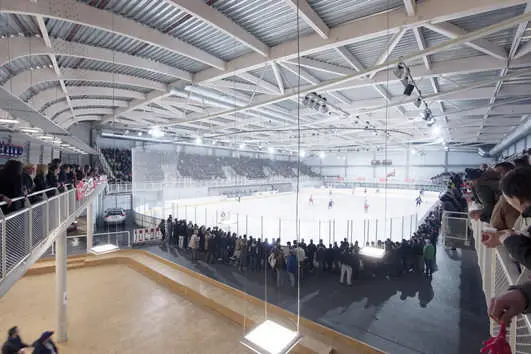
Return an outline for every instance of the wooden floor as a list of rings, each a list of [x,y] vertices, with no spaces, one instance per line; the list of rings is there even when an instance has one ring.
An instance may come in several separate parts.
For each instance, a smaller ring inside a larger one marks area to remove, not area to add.
[[[220,353],[249,353],[239,342],[244,330],[227,319],[184,298],[124,265],[105,265],[68,270],[68,342],[60,346],[61,353],[83,354],[88,353]],[[0,335],[7,333],[8,328],[14,325],[19,325],[23,340],[29,343],[38,337],[41,332],[55,327],[55,277],[53,273],[23,277],[0,301]]]

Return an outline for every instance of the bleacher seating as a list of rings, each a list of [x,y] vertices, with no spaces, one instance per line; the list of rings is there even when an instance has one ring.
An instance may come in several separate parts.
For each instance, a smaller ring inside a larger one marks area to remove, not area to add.
[[[179,164],[176,171],[179,176],[190,178],[194,180],[203,180],[226,179],[232,177],[227,175],[225,171],[229,168],[237,175],[248,179],[263,179],[273,177],[293,178],[297,176],[297,161],[283,161],[245,157],[223,157],[181,153],[178,157]],[[109,148],[101,150],[113,170],[117,180],[124,181],[131,181],[132,173],[132,169],[131,150],[125,150]],[[319,177],[320,175],[316,173],[308,166],[301,163],[300,167],[302,176]]]

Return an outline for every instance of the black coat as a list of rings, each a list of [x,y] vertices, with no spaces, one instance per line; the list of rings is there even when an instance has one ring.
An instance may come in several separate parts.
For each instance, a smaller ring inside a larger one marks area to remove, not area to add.
[[[8,338],[7,340],[2,347],[2,354],[17,354],[20,349],[28,347],[28,345],[22,342],[21,338],[18,336],[14,338]]]
[[[46,177],[41,173],[42,174],[37,174],[35,178],[34,179],[34,190],[37,191],[41,191],[47,189],[48,187],[46,180]]]
[[[33,349],[33,354],[50,354],[52,353],[45,345],[38,341],[37,340],[34,344],[33,342],[34,351]],[[58,350],[56,346],[51,339],[49,341],[54,348],[56,354],[57,352],[58,354]]]
[[[34,183],[31,177],[31,176],[26,173],[23,173],[22,176],[22,184],[27,194],[31,194],[33,192],[34,188]]]

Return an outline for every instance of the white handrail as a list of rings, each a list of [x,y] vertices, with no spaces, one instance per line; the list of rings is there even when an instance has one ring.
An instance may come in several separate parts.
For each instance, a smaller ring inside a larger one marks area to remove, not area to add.
[[[24,274],[27,269],[49,249],[58,235],[65,232],[67,228],[106,187],[106,183],[100,183],[89,193],[78,199],[76,189],[70,189],[47,199],[47,194],[41,192],[36,194],[43,194],[43,200],[33,204],[29,201],[28,196],[24,197],[25,207],[6,216],[0,211],[0,297]]]
[[[481,235],[484,224],[481,221],[470,219],[469,221],[473,231],[479,266],[482,277],[483,290],[488,304],[490,299],[499,295],[506,291],[509,286],[523,283],[529,280],[530,271],[524,268],[521,274],[518,271],[516,264],[511,258],[508,252],[503,245],[495,249],[487,248],[481,243]],[[513,318],[511,325],[508,328],[508,338],[513,353],[531,354],[531,346],[528,341],[531,336],[531,321],[528,315],[520,315]],[[491,335],[495,335],[499,327],[491,320]]]

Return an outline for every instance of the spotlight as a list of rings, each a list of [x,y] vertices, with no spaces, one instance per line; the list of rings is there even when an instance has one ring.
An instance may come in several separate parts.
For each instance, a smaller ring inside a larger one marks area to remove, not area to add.
[[[311,100],[310,99],[308,95],[306,96],[305,96],[302,103],[304,106],[308,106],[309,105]]]
[[[195,144],[201,145],[202,143],[202,139],[199,137],[197,137],[195,141],[197,143]]]
[[[246,146],[245,143],[241,143],[239,147],[239,148],[243,150],[243,148],[244,150]]]
[[[434,123],[435,125],[435,120],[432,118],[431,118],[427,120],[427,126],[429,127],[433,126]]]
[[[430,109],[428,108],[426,108],[421,114],[422,119],[427,121],[431,119],[432,117],[432,113]]]
[[[137,133],[137,134],[140,138],[143,134],[141,131]]]
[[[420,107],[422,104],[422,100],[420,97],[418,98],[414,101],[414,105],[418,108],[420,108]]]
[[[164,136],[164,132],[158,126],[154,126],[149,130],[149,134],[153,137],[156,138],[160,138]]]
[[[411,96],[412,93],[415,88],[415,86],[411,83],[408,82],[406,86],[405,87],[403,94],[406,96]]]
[[[301,150],[300,153],[300,157],[304,158],[306,156],[306,152],[303,150]]]
[[[439,136],[441,131],[440,132],[440,127],[438,126],[433,126],[432,131],[433,135],[438,136]]]
[[[269,146],[268,151],[270,154],[274,154],[275,150],[274,148],[270,147]]]
[[[127,135],[131,132],[129,130],[125,130],[124,134]]]
[[[326,113],[328,112],[328,108],[327,105],[323,104],[320,107],[320,112],[322,113]]]
[[[404,65],[401,63],[399,63],[393,70],[393,72],[397,79],[401,79],[405,78],[406,74],[405,65]]]
[[[319,157],[322,159],[324,159],[326,156],[325,152],[320,152]]]

